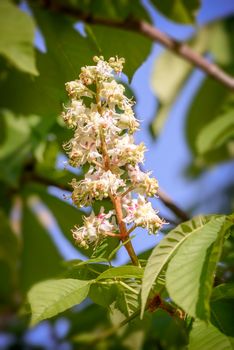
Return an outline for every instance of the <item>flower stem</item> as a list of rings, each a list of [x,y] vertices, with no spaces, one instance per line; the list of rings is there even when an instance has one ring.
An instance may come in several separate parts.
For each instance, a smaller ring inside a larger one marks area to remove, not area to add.
[[[115,209],[117,220],[120,232],[119,238],[123,243],[128,240],[128,236],[129,236],[126,226],[123,220],[122,205],[122,200],[121,195],[119,196],[115,196],[111,194],[109,194],[112,202]],[[107,150],[107,145],[106,145],[104,133],[102,128],[99,129],[100,134],[101,146],[104,163],[104,168],[106,171],[110,170],[111,172],[111,165],[109,157]],[[130,241],[124,244],[124,246],[128,253],[133,265],[140,266],[140,263],[132,245],[131,241]],[[99,88],[97,84],[96,99],[96,101],[98,108],[99,113],[102,114],[102,109],[99,97]]]
[[[117,196],[115,197],[111,196],[111,198],[113,205],[115,209],[117,220],[119,226],[120,232],[120,238],[123,243],[127,240],[129,235],[124,222],[123,219],[122,208],[121,201],[121,197]],[[128,242],[124,244],[125,249],[126,249],[133,264],[133,265],[140,266],[140,264],[137,256],[132,245],[131,241]]]

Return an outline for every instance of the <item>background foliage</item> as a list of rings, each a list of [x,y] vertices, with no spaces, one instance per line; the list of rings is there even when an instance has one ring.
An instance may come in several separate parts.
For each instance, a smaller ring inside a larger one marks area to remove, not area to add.
[[[146,251],[141,257],[145,270],[128,265],[116,268],[110,267],[109,263],[118,245],[117,241],[108,242],[93,257],[91,250],[86,251],[76,248],[88,260],[85,264],[78,261],[64,262],[61,251],[50,233],[53,218],[61,230],[65,239],[74,244],[69,229],[75,224],[81,224],[83,212],[51,194],[49,186],[65,191],[69,190],[68,182],[74,177],[73,170],[58,168],[58,161],[63,153],[62,143],[72,135],[64,126],[60,117],[62,106],[67,100],[63,83],[76,79],[82,66],[92,64],[92,56],[102,54],[106,57],[117,55],[126,59],[125,73],[130,83],[135,72],[147,58],[152,48],[152,40],[125,25],[109,26],[108,21],[121,22],[125,24],[129,21],[143,20],[151,23],[150,15],[140,1],[75,0],[31,1],[25,2],[0,0],[0,116],[1,120],[0,139],[0,315],[0,325],[3,335],[15,335],[8,348],[26,349],[30,314],[32,310],[31,326],[52,316],[50,323],[44,323],[55,341],[53,346],[57,349],[75,346],[80,349],[87,348],[106,349],[218,349],[233,349],[233,314],[234,284],[233,273],[234,266],[232,220],[231,212],[223,212],[218,215],[194,217],[178,226],[171,224],[163,240],[152,251]],[[234,158],[234,100],[233,91],[207,76],[199,88],[190,105],[186,120],[186,132],[187,145],[192,154],[191,174],[198,176],[203,170]],[[166,49],[155,62],[152,80],[153,91],[159,102],[155,118],[149,128],[149,137],[157,137],[162,131],[170,111],[195,67]],[[196,30],[188,45],[201,54],[207,55],[229,74],[234,75],[234,18],[226,18]],[[163,1],[153,0],[152,4],[162,14],[172,21],[196,26],[196,14],[200,5],[200,1]],[[34,32],[39,31],[44,39],[45,51],[35,47]],[[58,313],[63,311],[65,323],[69,320],[69,329],[62,335]],[[66,310],[83,301],[88,296],[89,300],[78,308]],[[143,321],[139,318],[140,311],[144,317]],[[77,31],[77,20],[81,29]],[[123,328],[116,327],[122,322]],[[131,321],[126,327],[126,319]],[[119,283],[107,283],[111,280]]]

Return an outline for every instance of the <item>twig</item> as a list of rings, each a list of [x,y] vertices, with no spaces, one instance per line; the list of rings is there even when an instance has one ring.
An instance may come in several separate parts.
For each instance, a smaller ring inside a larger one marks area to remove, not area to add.
[[[168,49],[172,51],[177,55],[199,68],[213,78],[221,83],[229,89],[234,90],[234,78],[225,72],[215,64],[210,62],[205,58],[190,48],[186,43],[182,43],[170,37],[152,25],[142,20],[138,20],[128,19],[124,21],[118,21],[106,18],[101,18],[93,17],[88,14],[81,13],[81,11],[65,5],[56,3],[51,0],[42,0],[38,1],[40,5],[54,12],[60,12],[90,24],[96,24],[119,28],[136,32],[156,42],[158,42]]]
[[[178,217],[183,221],[186,221],[190,219],[188,215],[188,214],[175,204],[171,198],[164,192],[160,189],[159,188],[158,193],[159,197],[166,207],[167,207]]]

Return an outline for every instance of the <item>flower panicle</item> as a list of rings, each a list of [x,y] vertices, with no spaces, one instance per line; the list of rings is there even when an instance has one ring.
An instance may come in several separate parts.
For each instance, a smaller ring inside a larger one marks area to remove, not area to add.
[[[145,143],[135,144],[133,135],[139,128],[139,122],[135,117],[133,109],[134,101],[125,95],[125,87],[119,81],[125,60],[124,58],[112,57],[106,62],[102,56],[94,56],[95,65],[82,67],[79,79],[65,83],[70,102],[64,109],[62,116],[66,125],[74,130],[74,135],[64,146],[69,158],[69,163],[76,168],[88,164],[89,168],[81,181],[72,180],[71,185],[73,189],[72,198],[75,205],[79,207],[92,205],[95,200],[101,200],[108,198],[113,202],[117,198],[121,198],[121,204],[122,220],[125,225],[131,225],[129,233],[133,227],[141,226],[148,229],[150,233],[154,233],[161,228],[164,222],[153,208],[147,197],[157,196],[158,184],[157,180],[150,176],[150,172],[145,173],[140,168],[140,164],[144,163],[144,155],[146,150]],[[88,248],[90,244],[96,243],[106,236],[118,236],[118,226],[116,222],[116,211],[112,210],[105,214],[103,208],[97,216],[92,212],[90,216],[84,218],[84,225],[80,227],[75,226],[72,231],[74,239],[81,247]],[[138,198],[133,197],[134,192],[138,194]]]

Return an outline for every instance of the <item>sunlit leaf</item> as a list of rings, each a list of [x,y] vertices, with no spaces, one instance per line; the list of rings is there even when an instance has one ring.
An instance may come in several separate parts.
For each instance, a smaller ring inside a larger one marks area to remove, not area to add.
[[[18,113],[28,114],[32,113],[47,117],[51,124],[55,123],[57,116],[62,112],[62,105],[67,99],[66,91],[64,86],[65,82],[75,79],[79,76],[80,68],[85,65],[92,63],[92,57],[97,53],[97,49],[89,38],[84,38],[73,28],[72,24],[65,16],[57,14],[54,16],[47,11],[36,10],[36,19],[45,38],[47,51],[44,53],[37,52],[38,69],[41,74],[33,80],[23,74],[14,71],[10,71],[5,79],[1,81],[0,91],[2,96],[1,101],[1,106],[12,109]],[[11,98],[14,94],[14,99]]]
[[[194,67],[187,61],[178,56],[173,52],[165,49],[155,61],[151,81],[152,87],[159,104],[157,109],[155,118],[151,125],[151,131],[153,136],[157,136],[162,129],[165,123],[173,104],[176,100],[177,96],[181,93],[181,89],[192,72]],[[205,27],[198,31],[195,37],[188,42],[188,45],[195,51],[202,54],[207,50],[210,38],[212,35],[214,29]],[[168,68],[170,65],[170,71]]]
[[[190,336],[189,345],[188,349],[191,350],[202,350],[200,349],[212,350],[216,349],[221,350],[232,350],[233,348],[231,343],[228,337],[220,332],[220,331],[211,324],[209,322],[208,324],[203,321],[197,320],[193,323],[193,327]]]
[[[140,300],[139,295],[140,297],[140,285],[135,282],[130,281],[125,282],[127,286],[126,286],[121,285],[119,288],[117,298],[116,296],[116,301],[115,306],[127,317],[131,316],[139,307]],[[129,289],[126,287],[128,286],[130,287]]]
[[[8,0],[1,0],[0,5],[0,30],[1,34],[0,39],[0,54],[4,56],[9,62],[21,71],[29,73],[33,75],[38,75],[38,71],[36,67],[35,60],[34,50],[33,46],[34,40],[34,33],[35,27],[34,23],[32,19],[28,14],[24,13],[18,8],[14,5]]]
[[[46,134],[48,130],[45,124],[42,125],[40,117],[35,115],[30,115],[26,117],[22,115],[15,115],[11,112],[7,110],[1,110],[0,118],[4,126],[5,123],[5,133],[1,139],[0,162],[0,178],[7,183],[16,187],[18,184],[22,169],[27,161],[31,160],[32,156],[32,151],[33,153],[42,141],[42,137]]]
[[[142,278],[144,270],[141,268],[136,266],[132,266],[130,265],[128,266],[123,266],[112,268],[109,269],[102,273],[97,279],[97,280],[113,278]]]
[[[143,315],[144,310],[147,300],[148,296],[153,285],[155,281],[160,275],[164,268],[168,263],[169,261],[174,255],[177,250],[190,236],[194,234],[198,234],[203,228],[209,220],[209,217],[199,216],[195,218],[178,226],[166,235],[153,250],[150,256],[146,265],[142,285],[142,292],[141,296],[142,300],[142,308],[141,315]]]
[[[62,279],[58,280],[50,280],[38,283],[32,287],[28,293],[28,298],[31,308],[32,312],[32,316],[31,323],[32,326],[45,319],[50,318],[75,305],[79,304],[87,297],[91,282],[89,281],[82,281],[74,279]]]
[[[224,234],[222,229],[225,221],[225,216],[223,217],[211,219],[208,223],[194,231],[178,249],[175,256],[170,260],[166,273],[166,286],[170,296],[174,302],[186,311],[191,316],[206,320],[208,319],[210,314],[209,301],[212,290],[215,269],[219,258],[222,247]]]
[[[234,109],[223,115],[218,116],[217,118],[213,120],[202,129],[199,134],[197,140],[197,150],[199,154],[203,154],[210,151],[215,150],[224,145],[228,146],[227,147],[227,151],[229,150],[228,141],[232,140],[234,143]],[[234,156],[234,148],[232,151],[230,148],[230,157]]]

